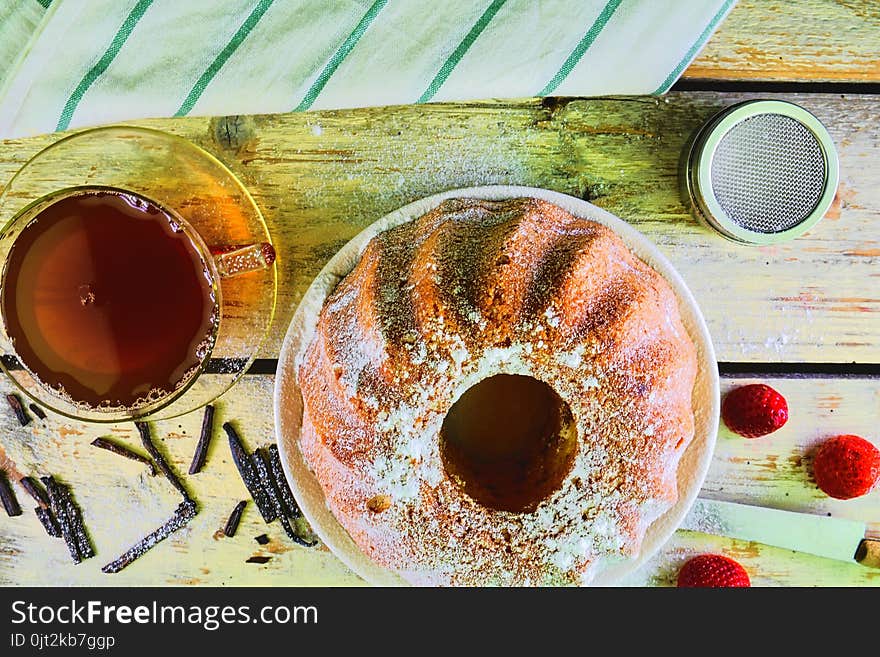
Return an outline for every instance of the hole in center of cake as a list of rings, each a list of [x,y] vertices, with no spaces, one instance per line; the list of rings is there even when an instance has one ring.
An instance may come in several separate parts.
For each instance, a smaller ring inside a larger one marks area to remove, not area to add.
[[[529,512],[561,486],[563,480],[572,467],[577,445],[575,428],[569,407],[546,383],[527,376],[501,374],[483,380],[466,391],[452,407],[444,420],[440,436],[441,456],[448,475],[475,501],[492,509],[517,512]]]

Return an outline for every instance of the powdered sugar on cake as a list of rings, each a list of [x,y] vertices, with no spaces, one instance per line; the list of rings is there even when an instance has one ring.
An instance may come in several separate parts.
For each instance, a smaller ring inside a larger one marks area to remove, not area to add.
[[[414,584],[584,584],[609,562],[635,556],[648,526],[676,501],[676,464],[693,435],[691,395],[696,368],[695,350],[682,326],[671,290],[659,275],[634,257],[609,229],[534,198],[495,202],[460,199],[446,202],[420,219],[381,234],[370,243],[357,267],[328,298],[298,372],[305,405],[301,446],[335,516],[366,554]],[[518,513],[487,508],[472,500],[444,470],[438,436],[449,408],[473,385],[496,374],[520,374],[546,382],[570,408],[578,447],[572,467],[560,487],[532,511]],[[370,511],[366,502],[380,495],[390,496],[391,505],[380,512]]]

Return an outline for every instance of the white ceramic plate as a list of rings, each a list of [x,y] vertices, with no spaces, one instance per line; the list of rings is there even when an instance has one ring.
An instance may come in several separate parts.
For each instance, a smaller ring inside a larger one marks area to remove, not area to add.
[[[321,487],[303,459],[298,443],[302,417],[302,399],[297,378],[297,369],[303,352],[311,339],[318,316],[325,300],[343,277],[353,269],[370,239],[379,233],[419,217],[449,198],[471,198],[501,200],[523,197],[540,198],[560,206],[577,216],[604,224],[613,229],[635,255],[652,267],[666,279],[676,294],[683,323],[698,351],[698,371],[693,394],[695,437],[681,459],[678,474],[679,501],[673,507],[650,526],[638,557],[611,566],[597,574],[594,585],[612,585],[641,566],[670,538],[691,507],[703,482],[713,451],[718,427],[719,407],[719,380],[713,345],[701,313],[692,295],[679,275],[657,247],[630,225],[606,211],[578,198],[543,189],[514,186],[488,186],[451,190],[418,200],[391,213],[369,226],[344,246],[327,264],[307,291],[295,312],[281,349],[275,385],[275,430],[282,462],[293,493],[316,534],[352,570],[370,583],[385,586],[407,585],[397,574],[378,565],[364,555],[326,505]]]

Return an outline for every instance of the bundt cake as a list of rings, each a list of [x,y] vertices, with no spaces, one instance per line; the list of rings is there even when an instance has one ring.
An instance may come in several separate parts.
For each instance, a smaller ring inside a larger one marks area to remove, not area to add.
[[[299,448],[324,491],[327,505],[358,546],[376,562],[418,585],[519,585],[586,584],[606,564],[636,556],[647,527],[677,501],[676,467],[695,430],[691,400],[697,366],[696,351],[681,321],[674,292],[660,275],[634,256],[608,226],[574,216],[554,204],[530,197],[503,201],[449,199],[416,220],[383,232],[370,241],[357,264],[328,297],[297,367],[304,408]]]

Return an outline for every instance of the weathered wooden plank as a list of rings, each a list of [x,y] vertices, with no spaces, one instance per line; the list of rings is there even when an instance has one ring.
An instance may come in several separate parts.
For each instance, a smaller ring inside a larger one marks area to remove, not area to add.
[[[680,92],[667,98],[557,99],[438,105],[222,119],[160,120],[146,123],[191,138],[226,162],[252,190],[279,248],[279,312],[262,356],[275,357],[294,306],[318,271],[337,249],[369,223],[412,200],[449,188],[498,183],[532,185],[585,197],[634,224],[659,245],[686,279],[706,316],[721,361],[793,361],[880,362],[880,332],[874,330],[880,308],[880,148],[876,128],[880,120],[880,98],[870,96],[782,95],[814,111],[828,126],[840,150],[841,182],[837,200],[828,217],[806,236],[782,246],[756,248],[729,243],[691,218],[679,198],[677,165],[685,140],[702,122],[720,108],[754,95]],[[0,142],[0,180],[8,180],[25,159],[57,136]]]
[[[737,4],[697,58],[685,72],[684,77],[734,80],[821,81],[880,82],[880,4],[872,0],[738,0]]]
[[[248,496],[220,434],[215,436],[203,473],[184,477],[202,510],[189,526],[117,575],[103,575],[99,568],[166,519],[179,500],[170,485],[160,477],[150,477],[143,466],[89,445],[94,436],[111,434],[139,449],[134,425],[87,426],[54,418],[20,428],[9,412],[0,412],[0,445],[23,474],[53,473],[72,485],[93,537],[98,556],[74,567],[61,541],[49,539],[26,503],[21,518],[0,518],[0,584],[156,584],[347,585],[361,582],[331,554],[321,549],[305,549],[289,543],[277,523],[266,527],[253,504],[249,504],[235,538],[218,537],[233,505]],[[776,379],[767,381],[787,397],[792,418],[782,430],[763,438],[746,441],[723,428],[702,496],[809,513],[834,515],[867,521],[874,536],[880,537],[880,489],[860,499],[845,501],[829,499],[811,481],[809,454],[822,439],[838,433],[858,433],[880,445],[880,379]],[[632,583],[663,585],[673,580],[678,567],[690,554],[721,550],[746,565],[756,585],[880,585],[880,571],[755,544],[681,531],[646,568],[632,579]],[[218,421],[234,419],[250,449],[272,439],[272,375],[247,377],[217,403]],[[179,474],[185,473],[197,441],[202,415],[198,412],[153,425],[157,442]],[[265,566],[245,562],[251,555],[272,556]],[[252,538],[266,532],[272,541],[262,548]],[[724,391],[752,379],[724,380]]]

